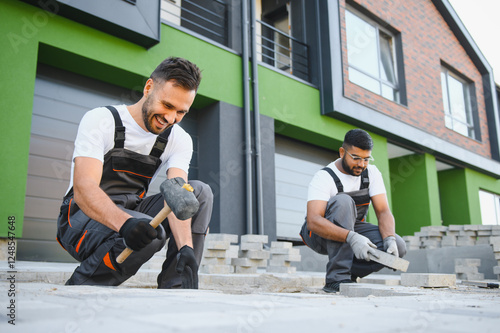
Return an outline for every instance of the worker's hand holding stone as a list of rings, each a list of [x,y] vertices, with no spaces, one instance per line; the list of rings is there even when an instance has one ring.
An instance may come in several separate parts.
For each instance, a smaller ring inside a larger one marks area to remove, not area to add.
[[[395,236],[387,236],[383,241],[384,247],[384,251],[385,251],[389,254],[395,255],[395,256],[399,257],[399,254]]]
[[[150,220],[146,218],[129,218],[123,225],[119,230],[119,234],[123,237],[125,245],[129,248],[135,251],[139,251],[140,250],[152,242],[158,235],[157,231],[149,224]]]
[[[350,231],[346,239],[346,241],[351,247],[354,253],[355,257],[359,259],[363,259],[370,262],[369,253],[373,255],[374,257],[379,258],[378,254],[373,250],[377,248],[368,238],[353,231]]]

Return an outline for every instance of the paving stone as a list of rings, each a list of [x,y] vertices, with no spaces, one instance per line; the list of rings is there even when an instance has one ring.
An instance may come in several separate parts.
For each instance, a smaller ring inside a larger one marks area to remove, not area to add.
[[[249,250],[247,251],[239,251],[238,256],[238,257],[242,258],[259,259],[269,259],[270,257],[270,253],[269,251],[261,250],[262,251],[254,250]]]
[[[401,273],[401,286],[418,287],[448,287],[456,285],[456,274],[447,274],[425,273]]]
[[[256,274],[257,272],[257,266],[245,267],[239,266],[235,266],[235,273],[240,274]]]
[[[500,245],[500,237],[490,237],[490,244],[493,245]]]
[[[268,263],[269,266],[283,266],[287,267],[291,266],[291,261],[289,261],[278,259],[271,258]]]
[[[476,245],[486,245],[490,244],[490,236],[478,236],[476,240]]]
[[[448,228],[448,232],[459,231],[463,230],[464,226],[462,225],[449,225]]]
[[[290,266],[289,267],[283,266],[267,266],[266,271],[270,273],[286,273],[291,274],[296,273],[296,267]]]
[[[500,266],[494,266],[493,269],[493,273],[496,274],[500,274]]]
[[[251,250],[263,250],[263,243],[241,243],[240,245],[240,249],[244,251]]]
[[[260,267],[266,267],[268,262],[264,259],[260,259],[240,258],[232,258],[231,260],[231,264],[235,266],[248,267],[253,267],[251,266]]]
[[[492,231],[490,230],[479,230],[477,233],[478,236],[490,236],[492,235]]]
[[[441,242],[441,246],[444,247],[456,246],[457,240],[456,236],[452,236],[446,235],[448,236],[443,236]]]
[[[229,265],[202,265],[199,270],[200,273],[211,274],[228,274],[233,273],[234,269],[233,266]]]
[[[301,260],[301,255],[297,255],[279,254],[273,254],[273,259],[277,260],[292,261],[296,262]]]
[[[476,231],[468,230],[462,230],[464,231],[459,231],[459,238],[460,236],[465,237],[476,237],[477,235]]]
[[[455,261],[455,265],[458,266],[470,266],[477,267],[481,266],[481,259],[471,258],[456,258]]]
[[[475,273],[459,273],[457,274],[457,278],[460,280],[483,280],[484,278],[484,274],[482,273],[477,272]]]
[[[205,249],[203,253],[204,257],[209,258],[227,258],[228,256],[228,251],[224,250],[217,250]]]
[[[238,235],[233,234],[213,233],[209,233],[206,237],[206,241],[225,241],[231,243],[238,243]]]
[[[380,258],[376,258],[370,254],[370,259],[377,262],[381,263],[386,266],[392,268],[403,271],[404,273],[408,269],[409,263],[408,261],[403,259],[387,253],[376,249],[374,249],[378,255],[379,257]]]
[[[262,235],[249,234],[245,235],[242,235],[241,238],[241,243],[268,243],[268,236],[266,235]]]
[[[479,230],[479,225],[464,225],[464,229],[462,230],[467,231],[475,231]]]
[[[405,292],[409,288],[405,288],[396,286],[374,285],[357,283],[345,283],[340,285],[340,294],[347,297],[366,297],[373,296],[378,297],[401,296],[408,296],[413,294],[411,293]]]
[[[232,244],[228,241],[221,241],[207,240],[209,241],[205,241],[205,247],[206,249],[217,250],[229,250],[231,245]]]
[[[203,257],[202,262],[201,260],[201,265],[227,265],[231,263],[231,258],[226,258],[208,257]]]
[[[371,274],[365,277],[361,278],[360,278],[358,282],[361,283],[375,284],[391,286],[400,285],[400,276],[398,275],[385,275],[375,274]]]
[[[270,253],[273,254],[283,254],[296,255],[300,255],[300,251],[297,247],[297,249],[289,248],[272,248],[271,246]]]
[[[289,249],[293,248],[293,244],[292,242],[274,241],[272,242],[271,243],[271,248],[289,248]]]
[[[469,274],[478,273],[478,268],[474,266],[470,266],[456,265],[455,268],[455,273],[458,274]]]

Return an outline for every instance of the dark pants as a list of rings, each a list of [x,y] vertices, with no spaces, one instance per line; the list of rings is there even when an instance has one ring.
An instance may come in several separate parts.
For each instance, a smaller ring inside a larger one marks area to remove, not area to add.
[[[378,271],[384,267],[383,265],[372,261],[359,260],[355,258],[353,251],[348,243],[334,241],[323,238],[311,232],[307,228],[307,221],[302,225],[301,235],[305,243],[313,250],[318,253],[328,255],[329,260],[326,269],[326,283],[351,279],[351,276],[363,277],[372,273]],[[348,230],[352,230],[368,238],[376,245],[379,250],[384,251],[383,244],[383,240],[378,227],[369,223],[356,220],[357,213],[354,201],[349,195],[343,194],[338,194],[330,199],[327,205],[325,214],[325,218],[338,226]],[[396,235],[396,240],[400,258],[406,254],[406,246],[404,240],[398,235]]]
[[[161,274],[163,287],[180,287],[181,281],[180,275],[175,272],[177,248],[169,227],[167,220],[163,221],[158,230],[161,234],[160,238],[155,240],[140,251],[135,251],[121,264],[116,263],[116,258],[125,248],[122,237],[116,232],[98,222],[87,217],[81,210],[67,218],[69,206],[75,206],[69,202],[61,206],[61,213],[58,223],[58,239],[62,246],[76,259],[81,262],[66,284],[87,285],[102,285],[115,286],[119,285],[135,274],[144,263],[165,246],[166,239],[170,237],[166,260]],[[213,195],[209,186],[199,181],[189,181],[200,204],[200,209],[192,219],[193,246],[198,263],[200,263],[204,244],[204,238],[211,218],[213,199]],[[144,199],[133,210],[122,207],[130,207],[131,200],[136,200],[134,196],[121,196],[112,198],[118,206],[136,218],[143,217],[152,219],[163,207],[163,198],[161,193]]]

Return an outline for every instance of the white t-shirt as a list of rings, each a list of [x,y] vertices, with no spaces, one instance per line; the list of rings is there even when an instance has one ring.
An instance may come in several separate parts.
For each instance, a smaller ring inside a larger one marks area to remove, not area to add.
[[[308,187],[308,201],[314,200],[329,201],[331,197],[335,196],[338,192],[335,182],[331,175],[326,170],[319,170],[314,176]],[[379,194],[386,193],[386,191],[381,173],[375,165],[368,165],[368,175],[370,183],[369,186],[369,195],[372,197]],[[327,166],[338,176],[343,186],[344,192],[356,191],[360,189],[361,181],[361,176],[354,176],[342,173],[336,166],[334,161]]]
[[[106,107],[100,107],[89,111],[84,115],[80,123],[75,141],[75,147],[72,161],[70,183],[68,191],[73,187],[74,158],[78,157],[89,157],[97,159],[103,162],[105,154],[114,147],[115,122],[111,112]],[[174,125],[170,134],[167,146],[160,158],[162,163],[151,180],[154,180],[160,168],[165,164],[167,170],[172,167],[178,168],[184,170],[187,174],[193,151],[193,144],[190,135],[178,125]],[[125,139],[124,148],[148,156],[158,136],[142,129],[132,117],[125,105],[115,106],[119,114],[125,129]]]

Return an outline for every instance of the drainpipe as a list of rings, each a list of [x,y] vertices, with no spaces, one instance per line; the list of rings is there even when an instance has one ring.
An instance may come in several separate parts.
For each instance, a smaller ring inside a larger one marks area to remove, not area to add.
[[[245,133],[245,151],[246,173],[246,230],[247,234],[253,234],[253,199],[252,166],[252,150],[251,127],[251,120],[249,83],[249,41],[248,30],[249,26],[248,15],[248,0],[243,0],[242,3],[241,13],[242,17],[242,56],[243,78],[243,91],[244,111]]]
[[[256,199],[257,201],[256,206],[257,210],[258,232],[260,234],[264,234],[264,220],[263,207],[262,174],[261,138],[260,131],[260,119],[259,104],[258,81],[257,43],[256,32],[256,5],[255,0],[250,0],[251,2],[250,19],[252,31],[251,33],[252,43],[252,100],[254,112],[254,122],[255,144],[255,154],[256,162],[255,160],[256,176]]]

